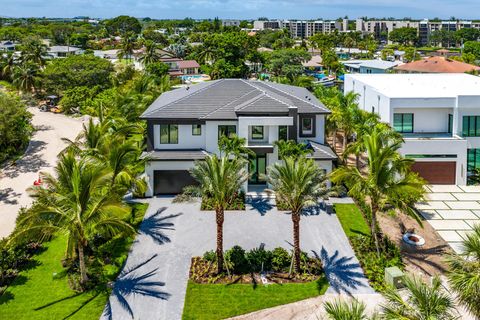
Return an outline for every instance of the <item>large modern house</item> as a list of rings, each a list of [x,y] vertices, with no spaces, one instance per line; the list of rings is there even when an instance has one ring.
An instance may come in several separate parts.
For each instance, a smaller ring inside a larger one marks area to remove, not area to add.
[[[149,186],[146,196],[180,193],[184,186],[194,183],[188,170],[194,166],[194,162],[205,158],[210,154],[219,154],[218,141],[221,136],[235,134],[247,140],[247,147],[254,151],[256,155],[250,168],[251,177],[243,189],[253,188],[257,190],[266,184],[263,176],[266,172],[266,167],[278,161],[278,150],[274,144],[276,140],[285,139],[308,142],[313,152],[311,156],[321,168],[327,172],[331,171],[336,155],[324,142],[325,116],[331,112],[307,90],[299,87],[267,82],[236,79],[221,79],[178,89],[162,94],[140,117],[147,121],[147,145],[148,145],[146,170]]]
[[[432,184],[449,184],[466,185],[468,177],[474,168],[480,168],[480,77],[464,74],[380,74],[376,75],[358,74],[345,76],[344,92],[352,91],[359,94],[359,107],[366,111],[378,113],[382,121],[389,123],[395,130],[402,133],[404,137],[404,144],[400,151],[406,157],[415,159],[414,170]]]

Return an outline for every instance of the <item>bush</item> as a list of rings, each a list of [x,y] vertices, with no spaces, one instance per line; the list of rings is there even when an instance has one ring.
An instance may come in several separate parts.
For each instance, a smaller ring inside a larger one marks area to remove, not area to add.
[[[231,268],[232,272],[238,274],[242,274],[248,272],[249,266],[249,264],[245,256],[245,250],[239,246],[237,245],[228,250],[227,250],[225,254],[225,258],[229,264],[230,269]]]
[[[24,244],[16,246],[11,246],[7,245],[6,239],[0,245],[0,287],[8,286],[22,270],[26,269],[31,261],[32,256],[40,251],[42,246],[38,243],[33,243]]]
[[[259,272],[263,270],[266,271],[271,270],[272,264],[271,266],[272,258],[272,252],[266,250],[262,247],[258,247],[260,248],[255,248],[251,250],[246,254],[246,258],[248,262],[250,265],[251,270],[255,272]]]
[[[245,194],[244,192],[240,192],[232,201],[227,207],[226,210],[244,210],[245,208]],[[211,198],[205,197],[202,198],[201,210],[214,210],[214,207]]]
[[[277,272],[284,271],[290,267],[292,257],[288,252],[288,251],[283,248],[279,247],[275,248],[272,252],[272,260],[271,262],[272,266],[272,270]]]
[[[216,262],[217,258],[215,251],[211,250],[204,253],[203,257],[206,261],[213,262],[211,263]]]

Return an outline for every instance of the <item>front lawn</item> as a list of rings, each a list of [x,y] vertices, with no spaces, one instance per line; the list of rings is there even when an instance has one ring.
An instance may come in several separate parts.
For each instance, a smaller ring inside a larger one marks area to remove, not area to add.
[[[361,213],[355,204],[335,204],[334,206],[336,214],[346,234],[349,238],[356,235],[361,235],[370,236],[370,229],[366,222]]]
[[[249,284],[199,284],[189,281],[187,289],[183,315],[183,320],[208,320],[223,319],[256,311],[280,305],[291,303],[324,294],[329,285],[326,279],[323,275],[319,280],[313,282],[303,283],[296,283],[261,285],[256,286]]]
[[[13,319],[17,320],[24,319],[98,319],[102,313],[108,298],[109,293],[106,289],[93,290],[79,294],[70,288],[66,272],[61,263],[66,249],[66,237],[58,236],[48,243],[44,243],[45,250],[33,258],[34,262],[32,268],[23,271],[15,279],[0,298],[0,319]],[[105,276],[114,279],[118,273],[128,253],[133,237],[120,238],[110,246],[110,255],[113,264],[105,265],[103,272]],[[148,206],[144,204],[133,204],[132,222],[136,228],[139,225]],[[99,288],[106,287],[99,284]]]

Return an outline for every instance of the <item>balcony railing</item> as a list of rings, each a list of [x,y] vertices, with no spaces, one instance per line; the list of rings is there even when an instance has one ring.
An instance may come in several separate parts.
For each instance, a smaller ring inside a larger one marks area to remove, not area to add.
[[[402,133],[402,136],[406,139],[423,139],[427,140],[432,139],[462,139],[462,138],[458,136],[451,133],[444,132],[442,133],[435,133],[420,132],[416,133]]]

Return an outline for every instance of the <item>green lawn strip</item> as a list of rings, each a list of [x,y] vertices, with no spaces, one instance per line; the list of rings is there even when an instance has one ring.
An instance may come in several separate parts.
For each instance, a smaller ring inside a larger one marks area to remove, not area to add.
[[[103,311],[108,296],[107,292],[96,292],[92,291],[78,294],[70,288],[67,277],[61,264],[66,248],[66,237],[60,236],[47,243],[44,243],[45,251],[34,257],[35,267],[21,272],[12,284],[0,298],[0,319],[62,319],[71,316],[67,319],[98,319]],[[111,251],[112,257],[117,263],[108,267],[108,272],[114,278],[121,268],[121,262],[125,260],[134,237],[120,239]],[[133,222],[135,226],[139,225],[148,206],[144,203],[131,205],[134,210]]]
[[[324,294],[328,287],[328,283],[325,277],[323,277],[317,281],[306,283],[272,284],[266,286],[262,285],[255,286],[248,284],[233,284],[229,285],[219,284],[199,284],[189,281],[187,288],[183,317],[184,320],[208,320],[223,319],[256,311],[280,305],[291,303]]]
[[[358,208],[355,204],[335,204],[334,206],[336,214],[348,238],[350,238],[355,235],[370,235],[370,229],[365,220],[362,214]]]

